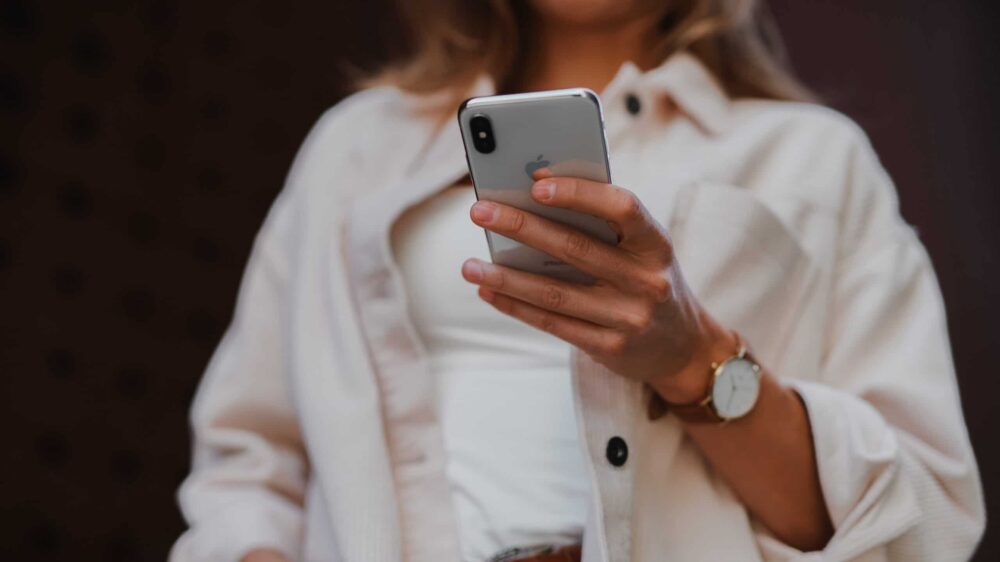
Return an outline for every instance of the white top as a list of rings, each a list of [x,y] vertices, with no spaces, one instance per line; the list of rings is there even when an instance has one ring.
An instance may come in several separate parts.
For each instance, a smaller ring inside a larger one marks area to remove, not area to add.
[[[821,553],[805,554],[778,540],[752,518],[717,470],[705,460],[673,415],[648,421],[642,384],[605,368],[574,348],[570,365],[574,405],[590,488],[581,562],[743,561],[945,561],[969,559],[985,526],[982,490],[959,400],[942,299],[927,253],[899,213],[896,192],[861,131],[842,115],[814,105],[751,99],[730,100],[698,58],[683,53],[646,72],[627,62],[601,94],[614,181],[635,193],[671,236],[678,264],[691,291],[719,322],[745,336],[762,365],[801,396],[808,411],[820,485],[836,533]],[[390,227],[406,207],[431,197],[469,171],[452,107],[440,120],[424,110],[433,100],[379,87],[353,95],[325,114],[307,138],[249,258],[233,319],[208,368],[192,409],[193,465],[178,497],[189,528],[171,551],[172,562],[232,562],[254,547],[278,548],[296,562],[450,562],[460,559],[459,525],[446,468],[449,462],[435,405],[435,386],[391,250]],[[616,436],[628,444],[626,463],[609,463],[606,445]],[[483,75],[465,95],[490,95],[497,90]],[[666,98],[678,105],[672,118],[657,110]],[[468,242],[478,244],[484,234],[469,224]],[[627,111],[630,94],[642,103],[637,114]]]
[[[586,517],[588,488],[573,410],[569,360],[570,345],[497,311],[477,297],[476,288],[461,277],[460,266],[467,257],[490,258],[484,231],[469,220],[469,209],[476,199],[471,186],[448,188],[403,214],[392,232],[392,247],[405,283],[411,319],[426,348],[444,439],[446,471],[457,515],[462,561],[481,562],[505,547],[550,543],[579,542]]]

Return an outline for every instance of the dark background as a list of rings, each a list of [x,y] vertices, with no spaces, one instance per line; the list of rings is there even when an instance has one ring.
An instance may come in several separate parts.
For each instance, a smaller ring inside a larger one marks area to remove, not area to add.
[[[16,560],[161,560],[183,527],[173,495],[188,466],[189,446],[186,412],[198,379],[230,315],[241,270],[257,227],[278,190],[296,147],[319,114],[349,91],[345,61],[369,69],[399,49],[400,39],[386,0],[360,2],[194,1],[135,2],[108,0],[77,2],[0,0],[0,363],[4,403],[1,549]],[[996,179],[1000,157],[994,129],[999,122],[998,43],[991,35],[988,1],[772,0],[799,73],[833,105],[863,124],[900,188],[905,218],[916,225],[934,260],[945,295],[967,418],[992,513],[1000,511],[1000,461],[994,429],[1000,377],[997,369],[1000,257],[1000,205]],[[1000,560],[1000,526],[992,524],[976,560]]]

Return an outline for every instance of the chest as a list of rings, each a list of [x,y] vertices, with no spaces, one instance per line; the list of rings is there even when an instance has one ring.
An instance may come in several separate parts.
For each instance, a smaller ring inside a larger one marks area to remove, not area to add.
[[[760,356],[778,363],[778,349],[793,349],[787,339],[794,334],[814,334],[821,330],[822,318],[829,296],[829,281],[836,252],[837,220],[835,211],[816,202],[809,190],[823,190],[807,177],[791,177],[753,152],[729,150],[725,143],[711,142],[686,121],[654,130],[608,136],[613,182],[633,191],[672,236],[679,265],[693,291],[713,314],[745,334]],[[394,247],[406,242],[392,239],[392,233],[423,205],[450,205],[446,228],[426,231],[427,239],[412,243],[439,247],[450,236],[449,247],[468,257],[487,257],[484,233],[465,218],[475,195],[467,188],[442,199],[437,196],[466,174],[464,154],[457,131],[445,130],[440,140],[401,164],[371,174],[364,191],[355,193],[337,214],[332,208],[328,216],[339,216],[344,273],[358,303],[361,317],[376,313],[367,326],[406,335],[412,310],[441,303],[407,302]],[[422,278],[425,282],[449,284],[457,302],[471,303],[476,297],[457,273],[459,254],[436,251],[416,253],[431,261],[415,266],[427,272]],[[445,311],[458,323],[467,307],[455,306]],[[817,356],[816,337],[808,337],[809,355]],[[780,153],[769,158],[781,160]]]
[[[349,426],[378,423],[386,446],[366,449],[350,460],[335,451],[315,458],[339,458],[338,466],[316,468],[345,475],[344,462],[356,467],[385,466],[382,485],[391,486],[396,504],[384,506],[386,521],[398,509],[402,544],[423,546],[413,560],[452,559],[456,548],[454,513],[426,508],[450,504],[442,463],[445,454],[440,422],[433,408],[434,388],[425,351],[417,336],[391,237],[392,229],[411,211],[466,174],[461,141],[455,131],[430,147],[386,169],[345,173],[343,183],[361,186],[343,197],[319,199],[305,209],[302,269],[294,274],[302,289],[295,293],[314,295],[293,305],[292,323],[316,345],[296,347],[295,357],[298,394],[320,439],[309,448],[320,453],[351,441]],[[667,128],[662,139],[610,138],[613,181],[633,191],[670,232],[684,276],[698,298],[720,321],[744,334],[759,357],[779,374],[813,373],[820,359],[824,312],[829,293],[829,264],[835,249],[835,222],[830,214],[796,195],[786,180],[767,173],[737,173],[720,150],[683,128]],[[660,489],[683,449],[677,429],[663,424],[640,431],[635,428],[643,410],[637,388],[578,359],[574,366],[574,397],[596,492],[592,509],[617,526],[604,531],[618,542],[610,548],[625,553],[632,487],[654,479]],[[656,441],[658,457],[638,458],[624,471],[605,465],[605,446],[613,435],[624,438],[635,452]],[[468,222],[461,233],[465,251],[483,252],[484,234]],[[446,274],[456,258],[445,256],[443,262],[427,265]],[[698,463],[691,463],[687,483],[703,480]],[[340,440],[329,438],[332,424],[346,429]],[[349,519],[352,505],[329,502]],[[646,514],[644,521],[663,523],[667,519]],[[438,537],[432,546],[425,538]]]

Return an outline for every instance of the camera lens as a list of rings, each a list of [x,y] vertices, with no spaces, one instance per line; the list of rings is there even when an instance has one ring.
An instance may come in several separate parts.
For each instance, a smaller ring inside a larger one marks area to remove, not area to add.
[[[474,115],[470,121],[470,128],[472,135],[473,144],[477,151],[486,154],[493,152],[496,145],[491,124],[488,118],[483,115]]]

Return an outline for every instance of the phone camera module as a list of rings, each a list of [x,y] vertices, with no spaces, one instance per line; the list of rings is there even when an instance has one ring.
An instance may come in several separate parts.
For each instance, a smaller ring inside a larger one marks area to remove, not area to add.
[[[477,151],[486,154],[493,152],[496,146],[495,139],[490,121],[485,115],[474,115],[470,121],[470,128],[472,135],[473,144]]]

